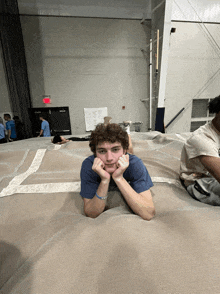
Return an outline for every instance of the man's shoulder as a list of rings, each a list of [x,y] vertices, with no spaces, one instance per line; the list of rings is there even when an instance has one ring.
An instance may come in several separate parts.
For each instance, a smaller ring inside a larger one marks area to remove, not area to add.
[[[93,165],[94,159],[94,155],[92,155],[90,156],[85,159],[84,160],[82,164],[83,167],[89,167]]]
[[[188,159],[192,159],[202,155],[213,156],[217,157],[219,156],[219,152],[218,151],[220,147],[220,138],[210,124],[206,124],[195,131],[192,134],[187,140],[184,145],[181,158],[188,157]]]
[[[216,140],[216,136],[214,135],[210,132],[199,131],[194,133],[187,139],[187,140],[185,144],[186,146],[190,146],[189,145],[197,147],[198,146],[206,144],[204,143],[210,144],[214,143],[218,140]]]
[[[92,170],[93,163],[95,158],[94,155],[92,155],[88,157],[82,162],[81,170],[80,175],[81,173],[81,180],[83,180],[90,179],[90,180],[95,182],[99,180],[99,177],[97,173]]]
[[[13,120],[8,121],[6,123],[6,127],[13,127],[11,126],[15,125]]]
[[[127,170],[128,173],[135,174],[133,173],[138,174],[142,173],[146,171],[146,168],[143,162],[140,158],[135,155],[129,154],[129,166]]]
[[[142,162],[142,161],[139,157],[135,156],[137,155],[129,154],[129,164],[133,165],[131,164],[137,164]]]

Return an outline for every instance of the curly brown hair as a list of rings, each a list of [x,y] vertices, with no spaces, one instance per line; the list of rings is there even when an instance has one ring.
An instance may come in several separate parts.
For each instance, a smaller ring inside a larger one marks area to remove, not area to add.
[[[208,106],[210,114],[211,113],[218,113],[220,110],[220,95],[216,97],[210,101]]]
[[[129,146],[129,138],[127,132],[122,129],[118,124],[112,123],[110,123],[106,125],[102,124],[97,125],[95,130],[91,133],[90,141],[89,145],[91,150],[95,155],[96,153],[96,148],[99,143],[108,142],[113,143],[117,142],[121,143],[123,150],[127,150]]]

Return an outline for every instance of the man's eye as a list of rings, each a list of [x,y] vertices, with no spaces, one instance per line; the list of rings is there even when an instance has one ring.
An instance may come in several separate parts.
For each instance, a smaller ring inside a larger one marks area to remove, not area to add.
[[[103,154],[105,153],[105,150],[102,150],[98,151],[98,153]]]
[[[117,152],[121,149],[119,148],[115,148],[114,150],[113,148],[113,152]]]

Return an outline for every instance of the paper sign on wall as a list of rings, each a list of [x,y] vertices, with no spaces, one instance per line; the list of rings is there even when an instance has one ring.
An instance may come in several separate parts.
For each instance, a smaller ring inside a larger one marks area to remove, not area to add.
[[[107,107],[102,107],[104,108],[84,108],[85,119],[86,127],[86,131],[91,131],[95,129],[96,125],[100,123],[104,123],[104,117],[109,115],[108,114]]]

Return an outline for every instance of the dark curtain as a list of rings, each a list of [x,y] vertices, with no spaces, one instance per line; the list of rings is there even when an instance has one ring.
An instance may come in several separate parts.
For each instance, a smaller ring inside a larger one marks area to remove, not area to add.
[[[5,68],[8,85],[10,100],[11,109],[14,114],[19,116],[19,118],[23,121],[25,133],[27,138],[32,137],[32,129],[28,109],[31,108],[31,101],[26,62],[24,45],[17,0],[0,0],[0,39],[2,48],[3,56],[3,61]]]

